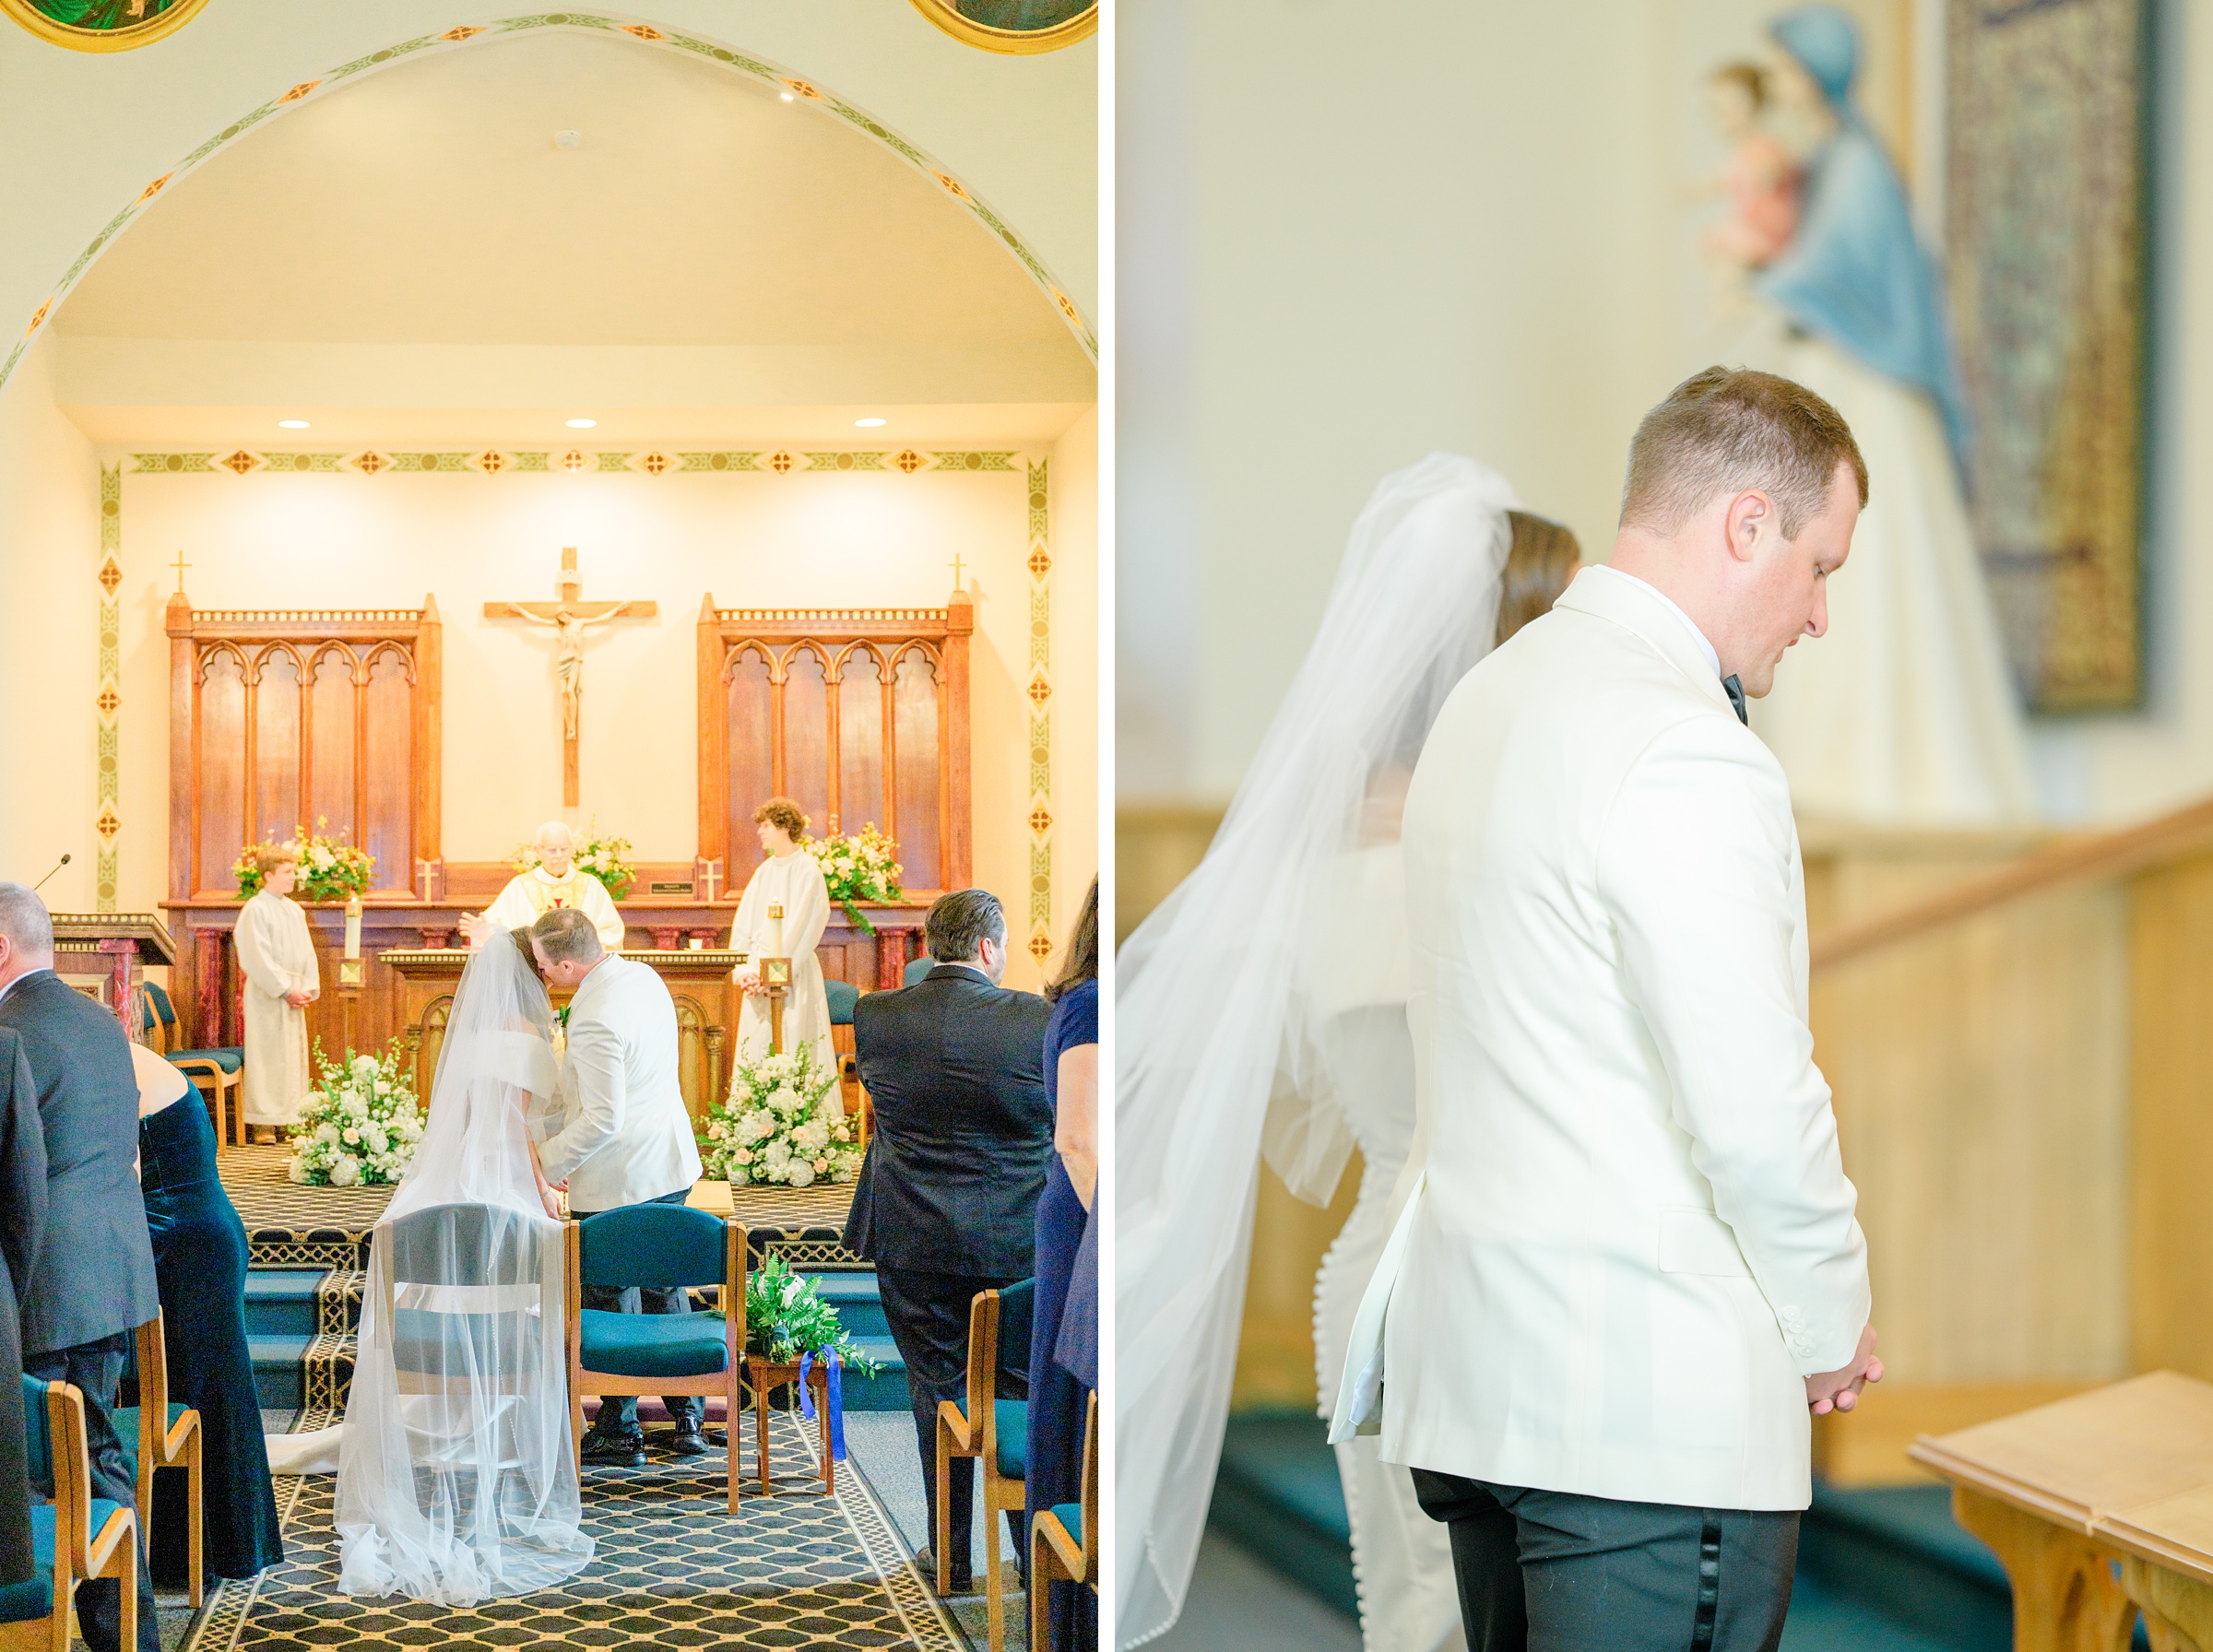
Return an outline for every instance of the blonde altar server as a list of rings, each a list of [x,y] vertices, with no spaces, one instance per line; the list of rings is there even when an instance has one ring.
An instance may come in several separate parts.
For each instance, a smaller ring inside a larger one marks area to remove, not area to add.
[[[1262,1155],[1297,1197],[1326,1205],[1355,1142],[1365,1162],[1358,1199],[1316,1279],[1314,1318],[1319,1391],[1334,1396],[1359,1304],[1390,1233],[1390,1194],[1414,1148],[1414,1076],[1407,1015],[1406,900],[1399,850],[1399,811],[1416,755],[1445,696],[1473,664],[1548,607],[1578,566],[1577,544],[1565,529],[1518,511],[1505,479],[1466,457],[1436,454],[1381,481],[1356,523],[1317,635],[1206,858],[1120,951],[1118,1110],[1118,1643],[1126,1647],[1162,1633],[1177,1617],[1192,1571],[1225,1427]],[[1372,1437],[1338,1446],[1367,1652],[1438,1652],[1463,1645],[1448,1533],[1420,1511],[1407,1469],[1382,1463]]]
[[[827,926],[830,901],[819,862],[800,845],[810,819],[789,798],[776,797],[759,807],[753,817],[766,858],[750,878],[732,926],[729,948],[750,957],[733,974],[745,994],[739,1031],[739,1048],[751,1056],[767,1055],[770,1045],[769,1003],[761,984],[759,960],[784,955],[792,960],[790,990],[783,1011],[784,1049],[796,1052],[803,1043],[814,1044],[817,1059],[826,1070],[834,1070],[824,984],[817,950]],[[780,936],[768,910],[773,904],[782,907]]]
[[[243,1122],[248,1127],[290,1127],[297,1122],[310,1081],[305,1007],[320,995],[319,965],[303,909],[290,896],[297,880],[298,848],[289,843],[259,845],[254,855],[263,879],[262,888],[242,907],[232,938],[243,977],[244,1068],[243,1078]]]
[[[474,950],[491,930],[515,931],[526,929],[548,910],[569,908],[582,911],[591,919],[605,950],[621,951],[624,939],[624,925],[613,901],[598,877],[575,867],[576,842],[572,829],[561,820],[549,820],[539,827],[534,841],[540,863],[513,879],[482,915],[464,914],[459,926]]]

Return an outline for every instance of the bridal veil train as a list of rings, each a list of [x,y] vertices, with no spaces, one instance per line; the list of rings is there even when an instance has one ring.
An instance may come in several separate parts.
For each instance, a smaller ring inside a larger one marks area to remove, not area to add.
[[[550,1097],[558,1081],[548,995],[518,947],[500,937],[473,956],[462,974],[438,1062],[425,1132],[414,1162],[374,1232],[351,1391],[340,1444],[335,1520],[341,1544],[341,1591],[352,1595],[398,1594],[456,1606],[545,1589],[581,1571],[594,1555],[593,1540],[582,1532],[566,1386],[563,1227],[541,1205],[527,1132],[531,1099]]]
[[[1388,1230],[1391,1186],[1413,1145],[1412,1044],[1405,1027],[1404,893],[1397,855],[1397,809],[1419,750],[1444,699],[1502,631],[1542,610],[1573,569],[1573,539],[1550,525],[1523,518],[1533,536],[1566,554],[1525,592],[1504,577],[1516,537],[1511,490],[1498,475],[1466,458],[1437,454],[1382,480],[1355,524],[1318,633],[1203,863],[1118,950],[1117,1061],[1118,1640],[1127,1647],[1159,1634],[1179,1612],[1197,1552],[1225,1423],[1262,1152],[1296,1195],[1325,1203],[1356,1139],[1367,1162],[1360,1199],[1322,1270],[1315,1310],[1321,1392],[1334,1394],[1354,1313]],[[1419,1515],[1405,1471],[1380,1465],[1372,1438],[1341,1449],[1367,1646],[1426,1652],[1458,1632],[1458,1611],[1446,1531]]]

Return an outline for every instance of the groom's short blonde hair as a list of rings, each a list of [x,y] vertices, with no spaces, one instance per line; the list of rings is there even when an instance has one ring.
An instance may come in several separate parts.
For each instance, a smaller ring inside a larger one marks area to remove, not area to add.
[[[599,957],[604,950],[592,919],[575,908],[554,908],[540,915],[530,927],[530,938],[549,962],[590,962]]]
[[[1664,537],[1674,534],[1720,494],[1756,490],[1768,494],[1777,509],[1782,537],[1794,540],[1805,523],[1824,513],[1838,466],[1850,465],[1863,509],[1869,499],[1865,461],[1846,421],[1826,399],[1793,381],[1757,371],[1715,366],[1687,379],[1643,418],[1631,442],[1619,523]]]

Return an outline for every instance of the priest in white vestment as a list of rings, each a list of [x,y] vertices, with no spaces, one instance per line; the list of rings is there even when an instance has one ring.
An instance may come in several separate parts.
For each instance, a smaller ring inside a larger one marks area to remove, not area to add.
[[[242,908],[232,938],[243,980],[243,1120],[247,1127],[279,1127],[296,1124],[311,1082],[305,1007],[320,995],[319,964],[303,909],[290,896],[297,880],[298,850],[294,845],[271,844],[254,851],[263,880],[261,889]]]
[[[560,820],[549,820],[538,830],[534,842],[539,864],[512,879],[495,902],[480,915],[464,914],[460,926],[473,950],[490,932],[525,929],[550,910],[576,909],[591,919],[604,950],[620,952],[624,941],[624,925],[612,898],[597,876],[575,867],[576,842],[572,829]]]
[[[808,819],[790,799],[778,797],[762,805],[753,817],[766,857],[749,880],[733,924],[729,947],[749,956],[733,974],[745,995],[740,1020],[739,1048],[749,1058],[770,1054],[769,1001],[761,984],[759,962],[764,957],[785,956],[792,960],[790,985],[783,1013],[784,1050],[796,1053],[803,1044],[812,1044],[822,1069],[834,1071],[824,980],[816,951],[827,926],[830,903],[820,863],[801,846]],[[771,905],[782,907],[781,926],[768,914]]]

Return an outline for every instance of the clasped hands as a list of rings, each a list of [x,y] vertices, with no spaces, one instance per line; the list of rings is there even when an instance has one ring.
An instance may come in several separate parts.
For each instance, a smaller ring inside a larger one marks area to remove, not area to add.
[[[290,1007],[296,1009],[303,1009],[319,997],[319,990],[299,989],[285,994],[285,1001]]]
[[[749,997],[763,995],[767,989],[763,981],[758,967],[741,967],[735,974],[733,978],[744,995]]]
[[[1885,1369],[1875,1352],[1877,1338],[1872,1323],[1864,1328],[1853,1358],[1842,1369],[1805,1377],[1808,1406],[1814,1416],[1827,1415],[1833,1411],[1849,1412],[1855,1409],[1864,1385],[1880,1381]]]

